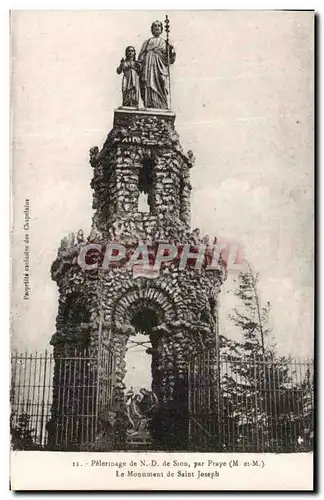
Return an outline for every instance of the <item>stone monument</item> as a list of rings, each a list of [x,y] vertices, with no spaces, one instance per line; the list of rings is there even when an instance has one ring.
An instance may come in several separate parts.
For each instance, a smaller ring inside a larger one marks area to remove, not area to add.
[[[126,61],[121,63],[120,72],[124,71],[123,106],[115,110],[113,126],[101,148],[93,147],[90,151],[90,164],[93,170],[92,182],[94,215],[90,234],[86,239],[81,231],[64,239],[50,271],[59,288],[59,304],[55,335],[51,338],[56,360],[52,416],[53,438],[58,448],[106,450],[127,449],[125,414],[125,390],[124,379],[127,368],[125,361],[128,340],[139,331],[146,334],[151,343],[148,353],[151,357],[152,390],[156,398],[155,411],[150,425],[153,450],[187,450],[188,418],[187,369],[190,358],[203,348],[214,347],[217,342],[217,304],[219,289],[226,276],[226,270],[222,262],[212,272],[203,267],[198,271],[192,266],[181,270],[175,262],[161,268],[157,276],[120,264],[104,269],[94,259],[92,268],[87,270],[80,267],[78,260],[81,251],[89,246],[103,248],[116,242],[130,251],[145,241],[154,249],[160,244],[196,245],[203,241],[198,231],[190,229],[190,172],[194,161],[192,152],[185,153],[175,129],[175,115],[168,105],[170,65],[175,61],[175,52],[168,42],[160,38],[162,24],[156,21],[152,26],[153,37],[144,43],[136,61],[135,49],[127,54],[126,58],[133,74],[127,75]],[[70,381],[62,392],[62,357],[80,358],[75,353],[87,352],[88,360],[80,359],[79,366],[64,360],[64,369]],[[93,414],[92,432],[81,431],[81,416],[88,404],[88,414]],[[140,212],[138,203],[141,192],[147,196],[149,212]],[[145,109],[136,109],[137,76]],[[210,359],[209,376],[212,381],[217,376],[217,359]]]

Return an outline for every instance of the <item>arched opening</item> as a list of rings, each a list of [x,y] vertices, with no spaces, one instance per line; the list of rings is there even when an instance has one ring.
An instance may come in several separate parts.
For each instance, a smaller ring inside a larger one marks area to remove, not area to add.
[[[178,318],[177,307],[168,291],[155,285],[151,282],[135,282],[131,288],[121,295],[114,305],[112,313],[112,320],[118,329],[123,325],[123,332],[128,333],[122,337],[126,343],[126,351],[123,358],[123,363],[122,377],[118,373],[115,384],[122,387],[122,398],[124,407],[127,413],[127,420],[123,409],[123,443],[120,449],[144,451],[148,450],[155,451],[179,449],[177,435],[181,436],[187,425],[182,409],[178,403],[179,399],[177,395],[179,384],[175,366],[176,360],[172,339],[168,340],[171,335],[173,321]],[[185,392],[181,389],[181,394],[185,396]]]
[[[157,397],[153,388],[152,346],[157,343],[153,339],[153,329],[158,325],[160,320],[158,311],[152,306],[136,304],[131,317],[131,324],[136,331],[136,335],[132,335],[128,340],[126,357],[126,374],[124,382],[126,387],[125,394],[128,420],[127,437],[127,449],[151,449],[152,443],[151,426],[151,422],[157,403]]]
[[[157,311],[155,309],[147,307],[143,307],[135,312],[132,317],[131,322],[132,326],[134,326],[136,332],[144,334],[151,335],[153,328],[157,326],[159,322],[158,315]]]

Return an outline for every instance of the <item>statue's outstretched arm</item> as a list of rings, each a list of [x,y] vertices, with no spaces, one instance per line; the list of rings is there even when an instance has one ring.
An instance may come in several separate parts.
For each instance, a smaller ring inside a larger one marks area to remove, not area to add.
[[[124,57],[123,60],[122,58],[119,66],[118,66],[116,70],[117,72],[117,74],[121,74],[123,70],[124,66],[124,61],[125,63]]]

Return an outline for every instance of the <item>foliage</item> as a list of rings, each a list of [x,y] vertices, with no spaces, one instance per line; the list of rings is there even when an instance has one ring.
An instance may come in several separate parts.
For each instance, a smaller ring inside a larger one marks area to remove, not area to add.
[[[254,275],[250,267],[248,272],[239,274],[238,288],[235,292],[240,304],[234,308],[230,318],[241,331],[242,337],[238,342],[222,338],[221,349],[221,356],[226,364],[221,380],[221,405],[222,417],[225,427],[223,434],[223,445],[227,451],[241,448],[245,451],[258,449],[271,452],[278,449],[278,441],[283,451],[301,451],[305,443],[309,441],[312,435],[312,405],[311,401],[312,387],[311,377],[302,372],[302,365],[296,365],[290,357],[279,356],[271,336],[271,329],[268,323],[270,311],[270,302],[262,306],[258,292],[258,275]]]
[[[24,412],[17,416],[13,413],[10,420],[10,426],[12,441],[12,446],[13,450],[34,450],[38,448],[35,442],[34,438],[35,434],[35,430],[31,429],[30,420],[30,415]]]

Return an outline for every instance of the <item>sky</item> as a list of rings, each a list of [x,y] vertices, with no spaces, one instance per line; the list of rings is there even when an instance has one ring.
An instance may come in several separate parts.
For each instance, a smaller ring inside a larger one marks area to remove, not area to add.
[[[178,56],[172,68],[172,107],[176,115],[175,125],[185,151],[194,150],[197,165],[191,170],[192,194],[192,228],[199,227],[202,233],[230,239],[243,245],[246,258],[260,275],[260,298],[271,303],[271,323],[280,353],[298,356],[311,356],[313,348],[313,179],[314,175],[313,120],[313,17],[311,12],[275,11],[168,11],[171,24],[171,40]],[[165,11],[14,11],[11,19],[12,184],[12,346],[21,350],[45,350],[55,329],[58,295],[56,284],[51,281],[50,267],[62,237],[81,228],[89,235],[92,215],[91,168],[88,162],[90,148],[95,145],[101,147],[112,126],[114,109],[121,105],[121,77],[115,73],[127,45],[134,45],[138,53],[142,44],[150,35],[150,24],[157,19],[164,21]],[[234,304],[233,290],[237,276],[231,273],[221,292],[220,313],[220,329],[222,334],[234,337],[239,335],[227,316]],[[30,300],[23,300],[24,207],[25,199],[30,199]]]

